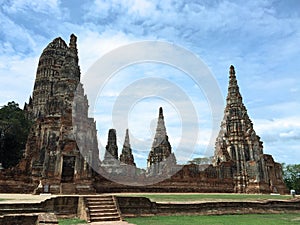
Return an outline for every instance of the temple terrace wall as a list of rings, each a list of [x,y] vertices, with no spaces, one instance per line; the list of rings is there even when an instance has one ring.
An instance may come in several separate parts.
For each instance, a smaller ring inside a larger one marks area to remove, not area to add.
[[[151,202],[148,198],[142,197],[124,197],[118,196],[116,197],[121,214],[123,218],[130,217],[161,215],[172,215],[176,214],[191,215],[211,215],[234,214],[270,213],[275,213],[300,212],[300,198],[296,198],[292,200],[271,200],[256,202],[214,202],[192,203],[161,203]],[[1,224],[6,224],[6,221],[12,220],[17,221],[21,219],[31,221],[36,219],[38,214],[49,213],[54,213],[59,218],[71,218],[78,217],[86,220],[84,201],[85,196],[53,196],[53,197],[42,202],[38,203],[10,203],[0,202],[0,220]],[[33,216],[28,217],[29,214]]]

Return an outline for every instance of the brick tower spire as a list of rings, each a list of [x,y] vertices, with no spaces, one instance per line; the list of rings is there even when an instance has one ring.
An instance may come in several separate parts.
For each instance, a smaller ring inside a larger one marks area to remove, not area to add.
[[[80,69],[78,63],[78,58],[76,42],[77,38],[73,33],[70,38],[70,42],[69,47],[63,39],[59,37],[54,39],[43,51],[39,60],[32,97],[26,106],[27,116],[33,120],[33,124],[27,141],[25,153],[26,171],[32,174],[32,180],[37,183],[41,181],[46,184],[52,184],[52,193],[58,193],[61,189],[53,188],[61,183],[69,183],[74,184],[74,188],[90,179],[91,173],[91,167],[99,165],[98,146],[96,132],[96,125],[94,119],[88,117],[88,102],[87,98],[84,94],[83,86],[80,82]],[[60,191],[64,192],[63,187]]]
[[[219,135],[217,139],[215,157],[217,158],[216,163],[231,160],[246,161],[255,159],[255,155],[262,154],[262,143],[260,140],[259,136],[257,136],[253,128],[253,124],[248,115],[246,107],[243,103],[242,99],[237,82],[234,68],[231,64],[229,72],[229,81],[228,92],[226,100],[226,106],[224,111],[224,115],[223,119],[221,123],[221,129]],[[251,136],[252,140],[256,141],[258,145],[254,148],[248,144],[246,140],[250,137]],[[243,165],[238,165],[238,169],[242,170]]]
[[[155,170],[155,173],[159,173],[162,167],[157,165],[160,163],[166,161],[169,156],[172,156],[172,161],[176,162],[175,156],[171,151],[172,149],[168,139],[167,133],[164,120],[163,111],[162,107],[159,108],[159,113],[156,131],[152,146],[152,147],[148,156],[148,160],[147,161],[148,167],[154,166]]]
[[[118,160],[118,150],[117,143],[116,130],[114,129],[110,129],[108,135],[108,141],[106,147],[105,155],[104,157],[104,161],[109,161],[113,159],[116,160]]]
[[[27,110],[30,117],[33,119],[44,117],[50,115],[63,115],[71,110],[57,111],[58,107],[56,106],[72,108],[71,104],[64,104],[65,100],[72,102],[73,100],[73,95],[80,80],[80,69],[78,63],[78,57],[76,44],[77,38],[73,33],[70,38],[70,46],[68,47],[64,40],[60,37],[56,38],[50,43],[47,46],[43,51],[40,57],[36,75],[32,99],[27,106]]]
[[[236,192],[245,192],[244,188],[246,188],[248,180],[248,176],[250,169],[249,162],[257,162],[257,169],[258,171],[261,164],[259,161],[263,153],[263,148],[262,143],[253,128],[253,124],[248,115],[246,107],[243,103],[236,77],[234,68],[231,64],[229,72],[229,79],[228,94],[226,100],[226,106],[224,112],[224,117],[221,123],[221,129],[217,138],[216,143],[214,161],[214,165],[219,165],[223,162],[233,161],[235,170],[234,173],[236,177]],[[259,174],[263,174],[256,171],[258,176],[254,179],[260,180]]]
[[[155,148],[159,146],[164,142],[168,142],[168,138],[167,134],[164,119],[162,106],[161,108],[160,106],[159,111],[159,115],[157,125],[156,131],[154,139],[152,146],[152,148]],[[170,152],[167,151],[165,154],[169,155],[171,151],[171,149],[170,147]]]
[[[126,129],[126,133],[124,142],[122,152],[120,156],[120,162],[122,163],[126,163],[124,164],[135,166],[134,159],[132,152],[132,150],[130,144],[129,133],[128,129]]]

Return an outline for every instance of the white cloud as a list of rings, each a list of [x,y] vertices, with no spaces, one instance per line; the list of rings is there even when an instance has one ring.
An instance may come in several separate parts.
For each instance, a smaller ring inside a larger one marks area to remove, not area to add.
[[[300,140],[300,129],[298,129],[298,134],[295,130],[291,130],[286,132],[279,133],[279,136],[283,138],[287,138],[298,139]]]
[[[153,11],[155,11],[155,7],[153,3],[153,2],[145,0],[134,0],[132,5],[129,10],[129,13],[138,13],[139,16],[143,17],[147,16],[151,16]]]
[[[1,92],[0,97],[0,105],[7,104],[8,101],[14,101],[20,104],[21,109],[25,101],[27,102],[31,94],[34,81],[37,64],[37,57],[29,57],[25,58],[18,56],[0,56],[0,62],[2,62],[0,65],[0,80],[1,78],[0,87]]]
[[[255,125],[254,125],[256,130],[257,130],[258,135],[259,133],[266,134],[272,134],[277,136],[278,137],[294,137],[294,135],[300,131],[300,117],[284,117],[286,118],[271,119],[273,120],[258,119],[254,121]]]
[[[299,115],[294,117],[287,117],[274,119],[270,120],[260,119],[254,121],[254,127],[257,133],[261,138],[264,143],[264,152],[268,154],[272,154],[278,161],[292,164],[299,162],[299,154],[300,148],[299,150],[300,130],[300,119]]]
[[[13,0],[15,1],[10,1],[4,6],[3,7],[6,12],[11,13],[16,13],[25,12],[29,10],[35,11],[36,12],[49,13],[49,12],[58,14],[59,10],[59,1],[57,0],[36,1],[24,0]]]
[[[81,30],[75,35],[79,36],[78,41],[79,56],[81,67],[83,75],[89,68],[94,63],[101,57],[112,50],[121,46],[132,42],[137,40],[137,38],[131,35],[127,35],[120,31],[108,30],[107,32],[99,33],[94,31],[88,30]]]
[[[17,0],[5,2],[0,6],[0,76],[0,103],[6,104],[8,100],[16,100],[22,105],[31,93],[37,64],[37,59],[46,45],[56,36],[68,37],[73,31],[78,37],[79,59],[83,78],[88,69],[97,59],[113,49],[125,44],[140,40],[165,40],[189,49],[202,58],[215,74],[225,95],[228,82],[228,68],[230,64],[236,64],[238,81],[250,115],[253,119],[255,128],[265,143],[265,151],[280,155],[292,155],[294,160],[300,160],[299,156],[291,151],[296,151],[296,144],[299,133],[298,121],[300,108],[298,97],[300,65],[298,61],[300,53],[300,21],[297,9],[298,4],[282,3],[271,1],[248,1],[243,3],[228,1],[174,1],[120,0],[87,2],[76,5],[66,5],[58,0],[40,1]],[[200,136],[198,145],[201,150],[207,142],[208,136],[205,129],[210,127],[210,109],[203,101],[203,93],[194,90],[192,82],[188,81],[186,76],[180,76],[164,69],[156,70],[150,67],[140,67],[140,70],[129,70],[120,77],[115,77],[115,82],[104,90],[101,106],[108,111],[112,109],[112,104],[120,92],[129,84],[143,76],[162,77],[177,84],[186,91],[196,107],[200,122],[204,130],[200,127]],[[112,126],[111,117],[102,112],[98,125],[105,144],[108,129]],[[132,120],[132,131],[140,134],[145,127],[147,131],[141,139],[149,141],[149,128]],[[171,140],[175,145],[180,141],[173,133],[172,119],[177,117],[170,113],[166,119]],[[152,119],[148,114],[139,109],[138,114],[144,114],[148,125]],[[269,118],[276,118],[268,122]]]
[[[0,51],[2,54],[13,53],[19,54],[19,52],[25,52],[29,50],[34,48],[36,45],[30,33],[23,27],[17,24],[8,17],[1,12],[0,13],[0,25],[2,29],[1,34],[3,35],[1,39],[5,38],[3,39],[6,41],[2,44]],[[14,51],[20,51],[18,52],[12,52]]]

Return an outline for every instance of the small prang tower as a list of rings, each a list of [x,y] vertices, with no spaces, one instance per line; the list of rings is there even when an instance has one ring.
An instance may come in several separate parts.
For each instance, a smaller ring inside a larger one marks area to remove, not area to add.
[[[104,161],[117,160],[118,160],[118,150],[117,143],[116,130],[114,129],[110,129],[108,135],[108,141],[106,147],[106,149],[104,157]]]
[[[175,156],[172,152],[172,149],[169,141],[165,125],[163,111],[162,107],[159,108],[159,113],[156,131],[152,146],[152,147],[149,153],[147,162],[148,164],[148,170],[152,172],[149,172],[153,174],[158,174],[162,172],[162,169],[166,162],[168,162],[168,165],[177,163],[176,162]]]
[[[134,159],[132,152],[132,150],[130,144],[129,133],[128,129],[126,129],[126,133],[124,142],[122,152],[120,156],[120,162],[125,164],[128,165],[135,166]]]

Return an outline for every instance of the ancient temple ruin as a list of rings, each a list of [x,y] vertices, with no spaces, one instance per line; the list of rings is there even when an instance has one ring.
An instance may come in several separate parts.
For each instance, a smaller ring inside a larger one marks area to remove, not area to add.
[[[260,192],[270,188],[272,192],[277,192],[277,189],[283,189],[284,185],[282,181],[282,171],[280,163],[275,163],[271,155],[267,155],[263,154],[263,143],[253,128],[253,124],[248,115],[246,107],[243,103],[236,77],[234,67],[231,65],[229,73],[229,81],[228,92],[226,100],[226,105],[220,131],[216,141],[214,160],[213,164],[216,166],[220,165],[224,162],[228,162],[232,163],[232,171],[235,187],[235,192],[241,193],[248,192]]]
[[[286,189],[283,181],[281,165],[275,162],[272,156],[263,153],[263,144],[259,136],[257,136],[242,100],[233,66],[230,67],[228,92],[224,113],[216,143],[213,164],[209,165],[198,165],[194,164],[178,165],[168,137],[162,108],[159,109],[156,132],[147,160],[147,170],[142,170],[136,167],[127,129],[122,150],[119,158],[116,133],[116,129],[109,129],[108,138],[103,161],[100,161],[97,139],[95,119],[88,117],[88,101],[81,83],[76,40],[76,36],[71,34],[69,46],[60,38],[54,39],[44,50],[39,60],[33,93],[24,108],[28,116],[33,122],[26,146],[25,154],[19,165],[12,169],[0,172],[0,192],[24,192],[79,193],[139,191],[156,192],[212,192],[245,193],[285,193]],[[163,178],[156,182],[146,182],[157,177]],[[145,186],[133,186],[138,181]],[[122,179],[127,183],[117,183]]]
[[[156,131],[150,152],[149,153],[147,161],[148,168],[148,172],[152,174],[158,174],[162,173],[164,169],[168,169],[176,164],[176,159],[174,153],[172,153],[172,150],[167,133],[165,125],[163,111],[162,107],[160,107],[159,110],[159,114],[158,118]]]
[[[115,161],[118,160],[118,150],[116,134],[116,130],[114,129],[110,129],[108,135],[108,139],[106,147],[106,149],[103,162],[104,163],[108,162],[107,163],[107,164],[114,163],[111,161]]]
[[[127,165],[136,166],[135,162],[134,161],[134,157],[132,153],[132,151],[130,143],[129,135],[129,131],[130,130],[126,129],[126,133],[124,142],[121,155],[120,156],[120,162]]]
[[[91,167],[93,165],[97,166],[99,157],[95,122],[92,118],[88,118],[88,101],[80,81],[80,69],[78,63],[78,58],[76,40],[76,35],[71,35],[69,46],[60,38],[54,39],[44,50],[39,60],[32,98],[30,98],[29,103],[25,105],[25,109],[29,118],[33,120],[33,125],[30,132],[26,146],[25,157],[20,164],[19,167],[30,175],[34,184],[40,182],[44,185],[49,185],[51,193],[62,193],[61,188],[68,189],[72,192],[77,192],[81,189],[87,189],[84,191],[89,192],[93,189],[91,181],[92,172]]]
[[[228,93],[226,100],[226,106],[224,112],[224,117],[221,123],[219,135],[216,140],[215,152],[212,165],[197,165],[193,164],[185,165],[177,165],[175,156],[168,138],[162,108],[160,108],[158,118],[156,131],[151,149],[150,149],[147,161],[148,165],[147,170],[144,174],[134,174],[136,180],[145,179],[150,179],[156,175],[160,176],[164,176],[165,179],[154,185],[143,187],[148,191],[160,190],[164,192],[172,190],[177,191],[222,192],[249,193],[286,193],[286,188],[283,181],[281,164],[275,162],[272,156],[263,153],[263,144],[253,127],[240,93],[236,78],[234,67],[230,66]],[[117,158],[117,151],[115,129],[112,136],[113,144],[110,140],[111,136],[108,137],[108,144],[112,146],[106,148],[110,155],[114,155],[115,161]],[[127,186],[116,186],[108,182],[106,187],[117,191],[131,189]],[[115,170],[115,175],[120,174],[125,175],[119,170]],[[124,153],[122,153],[120,158],[124,163]],[[124,146],[130,139],[125,138]],[[101,186],[101,190],[104,191],[105,187]]]

